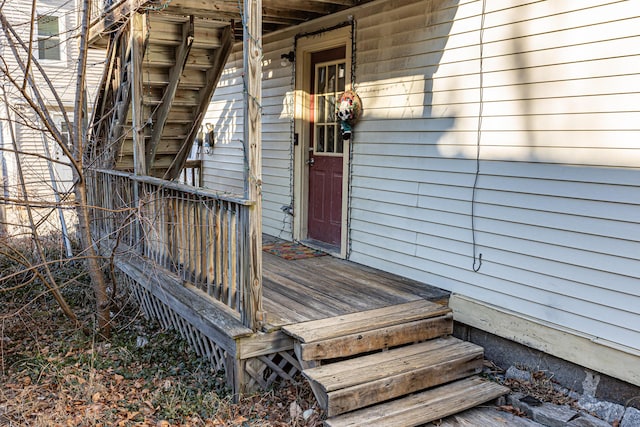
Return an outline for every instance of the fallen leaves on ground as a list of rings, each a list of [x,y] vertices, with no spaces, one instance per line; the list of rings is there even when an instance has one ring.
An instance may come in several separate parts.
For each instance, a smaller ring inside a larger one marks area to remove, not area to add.
[[[514,379],[507,379],[503,383],[514,391],[523,393],[534,402],[541,402],[533,405],[536,406],[543,402],[547,402],[559,405],[572,404],[575,402],[565,391],[559,389],[553,379],[548,377],[545,371],[534,371],[531,375],[531,381],[521,381]]]
[[[243,397],[235,404],[225,384],[224,373],[215,371],[207,361],[197,357],[177,334],[160,329],[156,324],[143,317],[125,294],[120,296],[119,310],[114,319],[114,333],[111,341],[103,342],[70,324],[55,303],[46,297],[34,297],[43,291],[35,284],[21,288],[19,296],[0,289],[0,304],[3,308],[0,318],[0,425],[37,426],[178,426],[191,427],[204,426],[273,427],[290,426],[311,427],[322,425],[322,415],[306,383],[301,379],[294,383],[285,383],[261,393]],[[69,302],[78,307],[85,326],[92,325],[90,287],[77,282],[78,287],[63,289]],[[27,302],[28,308],[20,310]]]

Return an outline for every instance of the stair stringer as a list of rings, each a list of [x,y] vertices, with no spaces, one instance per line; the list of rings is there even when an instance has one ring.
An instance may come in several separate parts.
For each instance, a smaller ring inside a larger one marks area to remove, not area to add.
[[[130,129],[129,119],[131,100],[131,69],[132,65],[130,27],[124,24],[112,34],[108,43],[105,69],[91,121],[92,137],[90,157],[93,166],[108,169],[117,169],[117,161],[125,138]]]
[[[174,179],[178,176],[184,165],[188,156],[190,147],[190,142],[195,138],[202,123],[210,102],[224,69],[233,47],[234,41],[234,35],[232,27],[229,25],[225,29],[221,38],[221,44],[212,60],[214,66],[208,70],[205,75],[206,86],[200,92],[200,97],[197,108],[194,114],[195,118],[182,146],[170,168],[165,172],[164,179]]]

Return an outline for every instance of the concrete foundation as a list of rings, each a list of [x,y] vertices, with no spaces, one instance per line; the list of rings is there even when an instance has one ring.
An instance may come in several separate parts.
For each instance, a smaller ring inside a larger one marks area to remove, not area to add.
[[[492,361],[501,368],[506,370],[512,366],[525,367],[532,371],[543,371],[561,386],[582,395],[605,401],[616,403],[624,406],[640,409],[640,387],[631,384],[591,370],[548,354],[463,324],[456,322],[454,329],[454,336],[485,347],[485,358]]]

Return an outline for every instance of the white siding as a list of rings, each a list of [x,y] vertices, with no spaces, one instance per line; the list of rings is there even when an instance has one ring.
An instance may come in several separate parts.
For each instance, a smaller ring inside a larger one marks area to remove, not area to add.
[[[59,17],[59,23],[61,50],[61,61],[45,60],[39,60],[59,96],[67,108],[72,105],[75,95],[75,86],[78,44],[76,39],[77,31],[78,6],[75,1],[61,0],[45,0],[37,2],[36,13]],[[28,44],[31,18],[32,1],[26,0],[14,0],[4,5],[2,10],[24,42]],[[97,88],[97,84],[102,74],[104,53],[102,50],[90,49],[87,64],[87,88],[92,100]],[[7,62],[9,69],[13,71],[12,75],[20,80],[22,75],[12,52],[5,38],[4,33],[0,33],[0,51]],[[49,105],[54,106],[55,102],[51,92],[45,84],[38,71],[33,66],[32,71],[45,99]],[[38,58],[37,25],[34,25],[33,55]],[[26,54],[21,48],[16,47],[22,59],[26,61]]]
[[[292,204],[292,145],[293,91],[292,68],[290,64],[282,65],[280,55],[293,49],[292,39],[276,40],[272,42],[266,41],[264,46],[262,115],[263,167],[262,175],[263,185],[263,228],[265,233],[286,238],[291,238],[291,217],[280,208]],[[220,191],[243,194],[243,103],[242,58],[241,46],[236,46],[235,52],[230,56],[226,69],[216,90],[204,122],[213,124],[215,129],[216,143],[210,155],[204,155],[204,186]]]
[[[205,186],[223,192],[242,194],[244,185],[243,180],[243,96],[242,73],[242,51],[238,52],[236,47],[236,51],[231,54],[204,120],[205,125],[210,124],[214,126],[215,143],[204,156],[203,181]]]
[[[350,259],[418,280],[575,331],[640,350],[640,151],[640,35],[640,1],[535,1],[515,0],[489,1],[483,18],[481,0],[388,0],[371,3],[330,19],[300,27],[300,33],[328,27],[352,14],[357,22],[355,86],[363,101],[364,114],[354,133],[350,204]],[[280,54],[293,49],[293,32],[265,38],[264,126],[265,233],[288,235],[290,228],[279,207],[291,200],[290,160],[291,136],[285,96],[291,89],[290,70],[279,66]],[[226,87],[216,93],[213,106],[231,94],[242,95],[238,56]],[[473,237],[482,256],[481,270],[473,272]],[[241,127],[241,106],[234,103],[233,122]],[[479,171],[473,207],[473,189],[477,164]],[[474,210],[475,234],[472,229],[472,206]]]
[[[0,74],[0,82],[6,91],[11,107],[16,109],[19,113],[9,112],[14,121],[12,125],[20,149],[28,154],[22,155],[20,160],[23,170],[30,200],[52,202],[54,197],[51,181],[50,166],[57,182],[58,191],[70,190],[71,186],[71,169],[67,166],[48,162],[44,159],[49,155],[56,160],[66,160],[51,140],[46,137],[45,127],[16,88],[4,74]],[[78,7],[75,1],[59,0],[45,0],[37,2],[36,15],[43,14],[58,17],[61,47],[61,60],[43,60],[39,61],[69,117],[73,121],[78,44],[76,39],[77,29]],[[31,22],[32,1],[28,0],[15,0],[4,4],[2,11],[24,42],[28,44]],[[86,85],[89,97],[87,105],[91,108],[104,67],[104,51],[91,49],[88,54],[86,78]],[[54,121],[53,125],[59,128],[62,116],[60,107],[40,71],[32,63],[31,72],[45,105]],[[24,79],[24,75],[3,32],[0,32],[0,53],[11,77],[20,84]],[[4,152],[3,156],[8,169],[7,186],[9,198],[20,198],[23,191],[19,190],[15,157],[12,152]],[[7,112],[4,104],[4,100],[0,100],[0,118],[3,122],[3,146],[9,149],[12,143]],[[37,26],[34,30],[33,55],[38,59]],[[26,62],[27,55],[20,46],[16,46],[19,56]],[[55,223],[57,215],[49,215],[49,221]],[[48,215],[39,210],[36,215]],[[45,148],[44,143],[48,144],[49,152]],[[35,98],[29,88],[30,95]]]
[[[352,259],[424,281],[498,306],[640,350],[640,292],[637,285],[640,274],[640,187],[640,124],[640,40],[636,33],[640,20],[640,2],[521,2],[515,1],[488,2],[483,31],[483,97],[480,148],[480,171],[474,205],[477,249],[484,259],[479,273],[472,271],[471,204],[478,149],[478,114],[480,107],[480,29],[482,6],[481,1],[444,2],[433,25],[417,32],[411,27],[428,19],[426,1],[393,9],[393,16],[373,16],[359,19],[357,77],[366,112],[355,133],[351,213]]]

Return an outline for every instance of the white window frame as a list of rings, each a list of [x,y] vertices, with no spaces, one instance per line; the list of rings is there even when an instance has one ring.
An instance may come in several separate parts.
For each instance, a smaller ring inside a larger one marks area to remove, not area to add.
[[[41,64],[46,65],[67,66],[67,48],[68,38],[66,35],[66,17],[69,12],[63,9],[51,7],[45,8],[38,8],[35,22],[34,24],[36,27],[34,32],[36,35],[34,54],[38,59]],[[58,21],[58,34],[57,38],[59,42],[59,47],[60,59],[41,59],[39,46],[40,40],[40,34],[38,26],[39,19],[44,16],[56,17]]]

